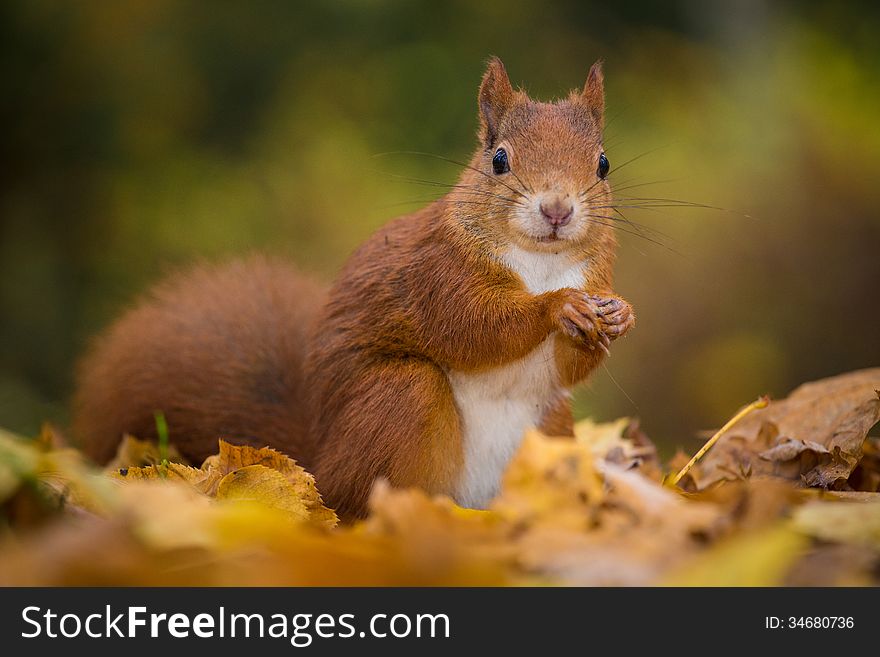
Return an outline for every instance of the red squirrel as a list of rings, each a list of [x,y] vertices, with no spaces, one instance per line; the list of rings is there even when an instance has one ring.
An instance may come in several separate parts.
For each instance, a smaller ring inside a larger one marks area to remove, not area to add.
[[[313,473],[326,502],[344,517],[364,516],[372,483],[382,477],[395,486],[417,486],[432,494],[446,494],[465,507],[484,508],[498,490],[502,472],[529,427],[554,435],[572,435],[570,389],[596,369],[612,342],[635,325],[631,306],[611,290],[617,243],[606,209],[611,202],[608,159],[603,151],[604,84],[601,63],[593,64],[584,87],[553,103],[537,102],[512,87],[501,60],[490,59],[479,89],[479,145],[450,192],[427,207],[389,222],[356,250],[328,290],[283,263],[257,257],[222,266],[203,266],[162,283],[100,338],[80,366],[74,406],[74,432],[88,454],[101,463],[110,460],[123,433],[155,438],[154,410],[164,411],[172,440],[183,454],[196,462],[217,451],[217,439],[274,447],[288,454]]]

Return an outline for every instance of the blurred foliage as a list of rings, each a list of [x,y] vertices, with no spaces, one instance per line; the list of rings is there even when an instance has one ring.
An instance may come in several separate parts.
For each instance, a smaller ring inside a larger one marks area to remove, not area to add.
[[[485,510],[462,508],[445,496],[430,497],[418,489],[393,489],[381,480],[373,487],[365,519],[340,518],[323,503],[317,480],[289,457],[273,450],[225,443],[198,468],[169,460],[161,446],[127,437],[102,474],[48,425],[34,441],[0,430],[0,586],[189,585],[457,586],[542,585],[595,586],[872,586],[880,583],[880,439],[866,435],[880,417],[880,367],[809,383],[785,400],[774,401],[730,421],[729,429],[686,476],[688,493],[665,477],[655,447],[630,418],[602,424],[583,419],[574,428],[575,439],[547,437],[534,430],[527,433],[504,473],[499,491]],[[840,470],[840,458],[850,459],[852,468]]]
[[[476,89],[485,57],[501,55],[513,77],[537,97],[554,97],[581,83],[592,60],[605,58],[609,113],[607,149],[613,167],[643,153],[614,182],[647,184],[644,195],[682,199],[728,208],[633,211],[628,217],[666,234],[663,247],[623,234],[617,288],[636,307],[640,324],[578,400],[579,415],[641,415],[645,430],[665,447],[698,445],[694,431],[716,426],[740,404],[765,392],[780,396],[802,381],[880,362],[878,345],[880,261],[880,134],[873,125],[880,102],[880,14],[875,4],[744,2],[593,3],[372,1],[211,3],[146,0],[124,2],[17,0],[0,8],[0,58],[3,74],[0,209],[0,425],[33,433],[44,418],[64,422],[75,360],[95,333],[167,268],[257,249],[281,253],[329,278],[351,250],[383,221],[430,200],[432,189],[402,182],[395,174],[451,182],[457,168],[430,158],[380,153],[423,151],[461,159],[474,147]]]

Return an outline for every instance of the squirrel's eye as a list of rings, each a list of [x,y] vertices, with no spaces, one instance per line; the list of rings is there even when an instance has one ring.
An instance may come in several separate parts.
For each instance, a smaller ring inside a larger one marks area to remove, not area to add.
[[[608,159],[604,153],[601,153],[599,157],[597,172],[598,177],[601,179],[605,179],[609,172],[610,168],[610,164]]]
[[[494,155],[492,162],[494,173],[500,175],[509,171],[510,171],[507,152],[503,148],[499,148]]]

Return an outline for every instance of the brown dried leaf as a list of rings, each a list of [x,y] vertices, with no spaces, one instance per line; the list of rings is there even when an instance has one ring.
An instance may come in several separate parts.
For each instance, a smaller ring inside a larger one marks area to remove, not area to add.
[[[794,483],[780,478],[770,477],[755,477],[712,487],[699,492],[684,494],[687,499],[709,503],[720,509],[719,521],[716,528],[720,533],[729,534],[735,531],[751,531],[765,528],[788,516],[792,508],[804,502],[804,489],[796,488]],[[811,491],[819,495],[821,491]]]
[[[828,543],[819,543],[811,546],[800,560],[795,562],[783,581],[783,585],[791,587],[876,586],[878,582],[876,573],[880,572],[880,553],[870,548],[859,545]]]
[[[760,453],[759,456],[765,460],[774,461],[789,461],[797,458],[805,451],[809,451],[815,454],[828,454],[829,450],[824,445],[811,441],[807,441],[790,438],[783,438],[777,442],[775,446]]]
[[[863,444],[863,455],[849,479],[849,483],[856,491],[875,492],[880,491],[880,438],[869,437]]]
[[[627,418],[621,418],[615,421],[604,423],[597,423],[590,419],[581,420],[574,427],[576,441],[589,447],[595,459],[605,460],[627,468],[635,468],[650,478],[659,480],[662,474],[656,448],[654,444],[640,428],[638,420]]]
[[[775,476],[825,488],[849,486],[848,480],[862,457],[863,444],[869,431],[880,419],[880,402],[876,390],[880,384],[880,367],[850,373],[802,385],[786,399],[771,402],[767,408],[755,411],[725,433],[709,453],[692,469],[682,486],[687,490],[701,490],[720,482],[756,476]]]

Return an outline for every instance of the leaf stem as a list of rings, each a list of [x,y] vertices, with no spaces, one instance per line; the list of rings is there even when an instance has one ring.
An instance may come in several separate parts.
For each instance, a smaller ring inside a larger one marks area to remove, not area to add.
[[[740,420],[754,410],[764,408],[768,406],[769,400],[768,396],[764,395],[743,408],[735,415],[704,444],[703,446],[691,459],[670,481],[671,486],[677,485],[680,481],[719,439],[724,433],[732,427]]]
[[[169,434],[167,422],[163,412],[156,410],[154,414],[158,440],[158,446],[160,461],[158,470],[161,478],[167,478],[167,469],[169,462],[168,458],[169,448]]]

